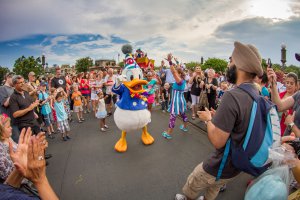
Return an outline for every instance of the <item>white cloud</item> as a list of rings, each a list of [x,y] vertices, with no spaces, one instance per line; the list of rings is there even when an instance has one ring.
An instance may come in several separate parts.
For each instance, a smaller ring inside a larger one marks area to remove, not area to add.
[[[156,1],[136,0],[128,1],[106,0],[92,0],[88,1],[78,0],[63,1],[59,0],[45,0],[41,1],[33,0],[23,1],[12,0],[0,2],[0,23],[2,27],[0,31],[0,42],[35,34],[61,34],[62,36],[46,39],[39,45],[32,45],[28,48],[38,49],[48,55],[60,61],[78,57],[78,50],[82,56],[89,55],[93,57],[106,56],[115,57],[120,50],[120,44],[112,44],[109,38],[112,34],[128,40],[136,47],[141,47],[157,60],[161,60],[170,51],[176,52],[184,61],[199,60],[201,56],[220,56],[225,58],[232,47],[232,38],[228,35],[222,38],[214,35],[216,30],[223,25],[235,21],[248,19],[258,15],[267,14],[267,11],[272,14],[263,16],[271,18],[282,9],[287,15],[274,16],[278,19],[285,20],[289,17],[300,16],[300,4],[298,0],[275,1],[265,0],[225,0],[218,1],[200,0],[176,0]],[[67,35],[74,34],[100,34],[105,38],[94,41],[91,36],[88,41],[75,44],[66,43],[60,44],[66,48],[64,53],[55,53],[53,48],[63,42],[69,41]],[[276,12],[272,12],[272,7],[263,6],[267,3],[277,2]],[[90,48],[94,45],[106,45],[106,48]],[[249,37],[256,37],[254,32]],[[228,31],[227,34],[237,35]]]

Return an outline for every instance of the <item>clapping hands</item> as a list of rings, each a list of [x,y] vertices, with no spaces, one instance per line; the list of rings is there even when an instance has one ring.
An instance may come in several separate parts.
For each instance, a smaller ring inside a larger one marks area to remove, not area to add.
[[[41,181],[46,177],[45,166],[44,151],[48,144],[45,138],[45,133],[41,132],[36,136],[31,136],[32,134],[31,127],[26,130],[24,128],[21,132],[18,144],[16,151],[13,150],[13,146],[11,142],[9,144],[10,155],[13,161],[16,168],[22,175],[30,180],[35,184],[37,184]]]

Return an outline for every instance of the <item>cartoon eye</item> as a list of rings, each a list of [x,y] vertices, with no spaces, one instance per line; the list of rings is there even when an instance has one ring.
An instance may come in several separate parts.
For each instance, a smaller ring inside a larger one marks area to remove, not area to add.
[[[130,70],[129,69],[126,73],[126,78],[129,82],[129,80],[133,80],[134,76],[133,77],[133,72]]]

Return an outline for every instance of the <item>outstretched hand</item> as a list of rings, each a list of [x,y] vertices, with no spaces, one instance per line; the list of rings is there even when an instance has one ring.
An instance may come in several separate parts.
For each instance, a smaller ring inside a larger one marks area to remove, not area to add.
[[[199,117],[199,118],[201,121],[205,121],[206,122],[211,120],[212,119],[212,115],[208,108],[205,108],[205,111],[198,111],[197,113]]]

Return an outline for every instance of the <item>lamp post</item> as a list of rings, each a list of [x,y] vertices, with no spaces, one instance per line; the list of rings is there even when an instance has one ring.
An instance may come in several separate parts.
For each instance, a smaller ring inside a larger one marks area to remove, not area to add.
[[[202,65],[204,61],[203,56],[201,56],[201,65]]]
[[[281,65],[282,71],[285,67],[286,59],[286,45],[283,43],[282,42],[281,49],[281,57],[282,67]]]
[[[42,54],[42,66],[45,73],[45,54]]]
[[[46,63],[45,73],[48,75],[50,72],[49,70],[48,63]]]

